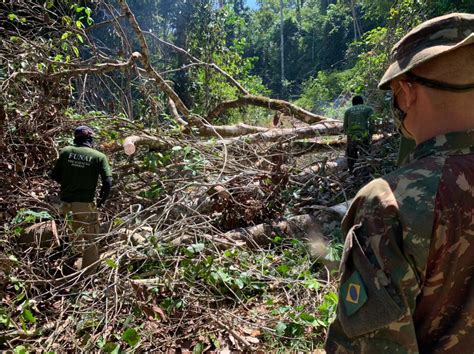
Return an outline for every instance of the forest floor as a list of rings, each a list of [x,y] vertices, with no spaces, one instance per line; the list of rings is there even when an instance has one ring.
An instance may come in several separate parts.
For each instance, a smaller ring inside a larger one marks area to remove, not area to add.
[[[342,146],[286,159],[276,173],[252,172],[252,168],[228,171],[221,185],[226,188],[209,191],[206,173],[194,174],[192,169],[179,181],[183,184],[176,187],[176,176],[171,176],[172,164],[168,161],[163,170],[157,169],[164,190],[173,182],[173,192],[151,194],[150,184],[157,178],[154,173],[133,174],[133,181],[119,171],[135,162],[114,153],[113,164],[119,178],[107,207],[101,210],[101,264],[96,274],[85,278],[80,271],[64,272],[66,265],[77,251],[69,243],[67,222],[59,216],[55,185],[45,177],[46,170],[39,169],[37,175],[8,182],[17,184],[17,197],[2,194],[2,198],[15,206],[16,214],[6,218],[0,249],[3,257],[0,261],[0,348],[17,352],[36,351],[98,350],[109,352],[158,350],[200,353],[208,351],[316,351],[322,347],[328,324],[334,319],[337,302],[337,264],[342,248],[342,236],[339,228],[340,216],[318,214],[323,238],[307,239],[281,233],[272,228],[260,238],[233,238],[230,233],[273,220],[287,219],[296,215],[318,213],[314,206],[331,206],[351,198],[366,181],[385,173],[393,166],[395,143],[390,137],[375,145],[373,152],[359,167],[370,170],[368,174],[352,177],[345,171],[325,164],[342,156]],[[20,243],[30,226],[43,221],[44,230],[36,228],[36,236],[48,234],[51,239],[41,247],[39,240],[34,247]],[[303,180],[298,179],[310,166],[318,166],[318,172]],[[151,164],[149,151],[139,161]],[[234,162],[240,152],[227,152]],[[195,162],[191,151],[185,157]],[[203,158],[212,162],[210,153]],[[284,165],[297,166],[289,170]],[[217,162],[223,158],[214,156]]]

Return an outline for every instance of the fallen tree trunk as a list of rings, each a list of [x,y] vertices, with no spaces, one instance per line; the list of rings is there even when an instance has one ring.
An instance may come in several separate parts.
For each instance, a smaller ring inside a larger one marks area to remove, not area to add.
[[[305,242],[312,255],[320,259],[321,262],[331,269],[337,269],[339,262],[328,259],[330,238],[323,234],[322,229],[322,225],[330,221],[341,220],[350,205],[350,200],[330,207],[322,206],[314,206],[313,209],[319,211],[317,212],[295,216],[290,219],[261,224],[255,226],[233,230],[218,236],[208,236],[209,239],[215,239],[221,241],[224,239],[237,246],[241,245],[245,245],[251,248],[268,246],[277,235],[285,235]],[[220,247],[228,247],[228,242],[224,242],[219,242]]]
[[[208,113],[207,119],[210,123],[216,118],[228,110],[234,108],[236,108],[248,105],[256,106],[269,109],[283,113],[286,115],[292,116],[302,121],[310,124],[323,121],[329,121],[328,118],[315,114],[286,101],[260,96],[250,95],[244,95],[236,99],[223,102],[216,106],[212,111]]]
[[[212,136],[217,137],[232,137],[245,136],[249,134],[264,133],[272,130],[272,128],[256,126],[241,123],[239,124],[233,125],[217,126],[205,125],[199,128],[199,132],[201,136],[210,137]]]
[[[241,135],[235,138],[204,142],[205,145],[213,145],[218,144],[227,145],[241,143],[249,144],[276,141],[282,139],[300,139],[311,138],[320,135],[328,135],[340,133],[342,128],[342,123],[338,121],[335,122],[331,121],[300,128],[270,128],[258,127],[242,124],[231,126],[207,126],[199,130],[205,136],[223,137],[232,136],[239,133],[252,132],[258,131],[256,133]],[[124,141],[123,147],[132,154],[136,151],[136,146],[146,146],[160,149],[167,149],[173,146],[164,140],[150,135],[128,136]]]
[[[338,121],[330,121],[326,122],[323,122],[305,127],[297,128],[278,128],[268,129],[265,131],[259,132],[252,134],[242,135],[235,138],[216,141],[219,144],[245,143],[249,144],[253,143],[270,142],[282,139],[298,139],[313,138],[322,135],[332,135],[340,133],[342,130],[342,123]],[[216,132],[224,132],[227,130],[218,126],[214,126]],[[226,135],[220,134],[224,137]]]
[[[222,237],[235,242],[243,242],[251,247],[255,245],[262,246],[268,245],[275,236],[284,234],[300,240],[318,240],[322,238],[327,240],[321,230],[321,225],[327,221],[327,218],[322,217],[321,213],[312,213],[294,216],[288,219],[274,222],[261,224],[245,228],[241,228],[224,233]],[[347,201],[333,206],[314,206],[313,209],[332,214],[336,219],[341,220],[348,208],[351,201]]]
[[[273,238],[278,235],[289,235],[293,238],[304,240],[325,238],[321,232],[321,226],[316,214],[306,214],[301,215],[295,216],[287,220],[278,221],[234,230],[225,233],[221,236],[236,243],[241,242],[252,248],[254,245],[263,246],[270,244]]]

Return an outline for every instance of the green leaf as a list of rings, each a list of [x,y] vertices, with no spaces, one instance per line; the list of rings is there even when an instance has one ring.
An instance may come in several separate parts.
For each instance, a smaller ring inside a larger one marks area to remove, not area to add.
[[[80,43],[84,43],[83,37],[79,34],[76,34],[76,36]]]
[[[281,274],[281,275],[286,276],[288,273],[290,269],[288,265],[286,264],[282,264],[280,265],[275,269]]]
[[[316,318],[314,316],[307,313],[303,313],[300,315],[300,319],[306,322],[314,322]]]
[[[75,21],[76,27],[79,29],[81,29],[83,26],[82,22],[80,20],[76,20],[78,21]]]
[[[15,347],[13,353],[16,354],[27,354],[28,352],[27,348],[23,345],[20,345]]]
[[[42,71],[41,72],[45,70],[46,66],[44,63],[38,63],[37,66],[38,71]]]
[[[279,236],[275,236],[272,241],[273,241],[273,243],[277,244],[281,243],[283,239],[281,239],[283,238]]]
[[[205,246],[203,243],[197,243],[192,245],[188,247],[187,246],[187,250],[191,253],[198,253],[204,250]]]
[[[117,354],[119,353],[120,345],[116,343],[112,342],[108,342],[103,346],[102,350],[106,353]]]
[[[131,328],[125,330],[122,336],[122,338],[126,343],[132,347],[136,346],[139,342],[141,338],[141,337],[135,329]]]
[[[239,279],[235,279],[235,283],[239,289],[243,289],[244,287],[244,283],[241,279],[237,278]]]
[[[36,322],[36,318],[35,317],[30,310],[26,309],[24,309],[22,315],[23,319],[33,324],[34,323]]]
[[[32,210],[26,209],[20,209],[17,213],[16,215],[11,222],[13,224],[19,224],[24,222],[29,223],[33,223],[37,221],[39,219],[40,221],[44,220],[48,220],[52,219],[52,217],[47,211],[43,211],[37,212]]]
[[[108,258],[110,259],[106,259],[105,262],[107,266],[113,269],[116,269],[118,266],[114,259]]]
[[[72,18],[68,16],[63,16],[61,20],[62,20],[62,23],[68,26],[72,23]]]
[[[61,37],[61,40],[65,40],[69,38],[68,37],[72,34],[70,33],[72,32],[68,31],[64,33],[63,33]]]
[[[192,353],[195,354],[199,354],[203,353],[204,348],[204,344],[201,342],[198,343],[194,346],[193,351]]]
[[[312,289],[316,290],[320,288],[320,284],[317,279],[308,279],[304,281],[304,286],[308,289]]]
[[[280,335],[284,335],[285,331],[287,327],[287,325],[283,322],[279,321],[275,329],[277,334]]]
[[[77,47],[76,46],[72,46],[73,52],[75,53],[76,57],[79,57],[79,51]]]
[[[96,342],[96,346],[100,349],[104,347],[106,344],[107,343],[104,337],[103,336],[99,336],[99,337]]]
[[[14,21],[18,19],[17,15],[16,15],[12,13],[10,13],[9,15],[8,13],[8,18],[10,21]]]

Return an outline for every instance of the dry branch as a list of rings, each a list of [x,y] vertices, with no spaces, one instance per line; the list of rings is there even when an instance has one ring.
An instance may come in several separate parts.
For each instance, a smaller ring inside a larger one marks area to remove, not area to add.
[[[211,122],[229,109],[241,107],[247,105],[251,105],[269,109],[281,112],[287,115],[293,116],[298,119],[310,124],[327,120],[330,120],[325,117],[317,115],[308,111],[289,102],[283,100],[273,99],[267,97],[251,95],[244,95],[234,100],[226,101],[221,103],[208,113],[207,120]]]
[[[178,111],[177,110],[175,102],[170,98],[168,100],[168,105],[170,112],[173,117],[181,126],[182,127],[186,127],[188,124],[188,122],[187,122],[181,118]]]
[[[242,85],[229,74],[214,63],[208,63],[204,62],[190,54],[188,51],[162,39],[161,39],[153,33],[149,32],[143,32],[151,36],[155,39],[161,44],[171,48],[177,52],[185,56],[193,62],[187,67],[196,66],[196,65],[201,66],[205,66],[214,70],[219,73],[225,77],[227,81],[237,88],[243,95],[248,95],[249,93]],[[183,67],[176,70],[180,70],[184,69]]]
[[[135,61],[141,57],[141,54],[135,51],[126,62],[110,63],[102,63],[90,66],[82,67],[77,68],[69,70],[65,70],[53,73],[43,72],[23,71],[25,72],[16,72],[12,74],[12,79],[25,78],[32,78],[51,79],[68,78],[82,75],[91,74],[103,74],[115,70],[121,70],[132,66],[135,62]]]
[[[341,157],[333,161],[325,161],[316,164],[310,167],[306,168],[300,173],[296,176],[293,177],[296,182],[304,183],[308,181],[312,178],[317,174],[326,173],[332,173],[343,170],[347,169],[347,160],[345,157]]]
[[[153,67],[150,62],[150,54],[148,46],[141,29],[134,15],[131,11],[126,1],[124,0],[119,0],[119,2],[137,37],[141,47],[142,53],[141,61],[144,66],[144,68],[149,75],[156,80],[156,82],[160,89],[175,103],[178,110],[182,114],[189,119],[191,115],[189,110],[177,94]]]

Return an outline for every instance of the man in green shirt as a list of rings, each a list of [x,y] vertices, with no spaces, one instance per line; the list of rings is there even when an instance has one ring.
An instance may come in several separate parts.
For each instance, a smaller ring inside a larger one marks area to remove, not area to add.
[[[100,176],[102,181],[102,185],[97,204],[100,208],[106,200],[112,184],[112,175],[110,166],[106,156],[102,153],[92,148],[93,142],[93,132],[91,128],[86,126],[78,126],[74,132],[74,145],[63,148],[51,174],[52,179],[61,184],[60,198],[62,202],[62,214],[72,213],[72,228],[75,234],[74,241],[82,246],[82,262],[81,269],[86,269],[85,274],[91,274],[95,272],[99,258],[99,253],[96,238],[99,233],[99,220],[97,211],[94,201],[98,178]]]
[[[347,158],[349,171],[352,172],[355,163],[360,155],[367,154],[370,149],[370,147],[373,131],[373,120],[372,122],[373,109],[365,104],[361,96],[354,96],[352,101],[353,106],[348,109],[345,113],[343,127],[344,131],[347,136],[346,155]]]

